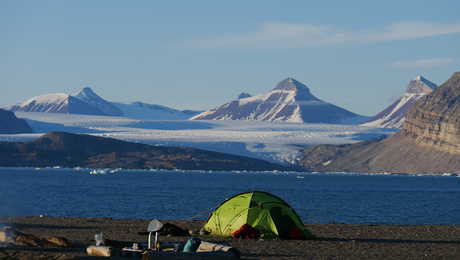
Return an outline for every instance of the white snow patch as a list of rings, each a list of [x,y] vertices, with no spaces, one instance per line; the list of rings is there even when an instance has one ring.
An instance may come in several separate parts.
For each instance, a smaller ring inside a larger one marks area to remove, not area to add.
[[[67,94],[61,93],[58,93],[54,94],[48,94],[35,97],[32,98],[28,100],[21,104],[21,106],[25,106],[30,103],[35,102],[46,104],[52,104],[61,102],[68,99],[69,97],[69,95]]]
[[[396,106],[388,113],[382,117],[366,123],[362,124],[364,126],[374,127],[393,128],[401,128],[405,120],[405,114],[400,113],[400,109],[407,104],[411,102],[414,103],[421,98],[427,94],[425,93],[417,93],[419,94],[411,93],[405,93],[400,99]],[[399,112],[399,116],[394,116],[398,114]]]
[[[165,106],[149,104],[141,102],[124,103],[116,102],[112,102],[117,108],[121,110],[126,117],[138,119],[149,120],[183,120],[187,119],[191,116],[179,110],[173,109]]]

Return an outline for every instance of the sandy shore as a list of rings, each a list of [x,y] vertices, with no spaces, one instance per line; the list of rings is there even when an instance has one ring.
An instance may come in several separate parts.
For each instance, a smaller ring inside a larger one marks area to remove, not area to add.
[[[207,237],[201,237],[207,241],[220,241],[237,248],[242,254],[242,259],[460,259],[460,226],[434,225],[419,226],[373,225],[323,224],[306,225],[319,239],[304,241],[293,240],[289,241],[273,240],[253,240],[219,239]],[[0,223],[11,224],[19,231],[38,236],[61,236],[70,240],[73,244],[73,248],[67,249],[48,249],[0,247],[0,259],[87,259],[84,249],[93,242],[94,234],[102,231],[105,237],[110,239],[135,242],[143,242],[147,241],[147,236],[137,234],[141,231],[145,231],[149,220],[129,219],[91,218],[22,217],[21,217],[0,217]],[[172,223],[187,229],[197,230],[203,225],[204,221],[162,221]],[[185,241],[188,237],[161,237],[161,241]]]

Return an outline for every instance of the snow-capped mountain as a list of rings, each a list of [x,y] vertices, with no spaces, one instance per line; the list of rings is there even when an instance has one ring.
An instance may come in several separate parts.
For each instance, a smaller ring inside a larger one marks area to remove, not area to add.
[[[438,86],[425,78],[419,75],[414,79],[410,81],[406,89],[406,91],[399,99],[363,124],[365,126],[388,128],[401,128],[404,121],[409,108],[414,104],[421,98],[426,95],[432,92]]]
[[[107,115],[114,116],[123,116],[123,112],[116,106],[110,102],[107,101],[96,94],[91,88],[87,87],[85,87],[76,93],[72,95],[72,96],[77,98],[85,102],[98,109]]]
[[[124,103],[107,101],[98,95],[89,87],[86,87],[71,95],[62,93],[54,94],[48,94],[34,97],[21,104],[7,106],[3,108],[15,112],[36,112],[59,113],[82,114],[91,115],[114,116],[123,116],[136,119],[149,120],[185,120],[201,112],[202,111],[185,110],[181,111],[164,106],[140,102]]]
[[[122,113],[125,116],[130,118],[146,120],[184,120],[189,118],[199,113],[198,111],[186,110],[183,111],[174,109],[164,106],[140,102],[122,103],[116,102],[112,102]]]
[[[279,83],[272,91],[262,95],[245,97],[240,95],[238,99],[225,104],[192,117],[191,120],[247,120],[278,121],[307,123],[345,123],[361,117],[349,111],[329,103],[322,101],[311,94],[307,86],[292,78],[287,78]]]
[[[61,93],[55,94],[48,94],[35,97],[28,100],[21,104],[5,107],[5,109],[15,112],[37,112],[60,113],[83,114],[94,115],[107,115],[97,108],[80,99],[70,95]]]

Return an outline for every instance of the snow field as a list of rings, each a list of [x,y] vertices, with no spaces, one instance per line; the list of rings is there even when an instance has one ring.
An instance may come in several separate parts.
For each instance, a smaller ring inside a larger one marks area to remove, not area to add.
[[[252,157],[280,163],[295,163],[299,157],[299,152],[302,147],[320,144],[336,144],[351,143],[363,140],[367,140],[393,134],[395,130],[384,129],[353,125],[314,124],[275,122],[247,121],[202,120],[198,121],[185,120],[169,121],[138,120],[122,117],[115,117],[51,113],[44,113],[16,112],[17,117],[26,119],[36,132],[35,134],[10,135],[0,135],[0,141],[29,141],[45,133],[56,130],[77,133],[89,134],[154,145],[160,145],[190,147]]]

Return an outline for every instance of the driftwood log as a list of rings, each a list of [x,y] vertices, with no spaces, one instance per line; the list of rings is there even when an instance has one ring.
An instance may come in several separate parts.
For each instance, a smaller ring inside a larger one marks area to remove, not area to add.
[[[46,237],[38,237],[34,235],[30,234],[23,233],[16,230],[11,227],[5,227],[3,231],[0,232],[0,242],[14,244],[14,245],[34,247],[43,247],[47,248],[60,247],[70,247],[71,245],[67,239],[63,237],[52,237],[54,236]]]
[[[15,243],[15,237],[14,237],[10,234],[9,233],[4,231],[0,231],[0,243]]]
[[[107,246],[96,246],[92,245],[88,247],[87,247],[86,251],[89,256],[95,256],[108,257],[112,256],[112,248]]]

